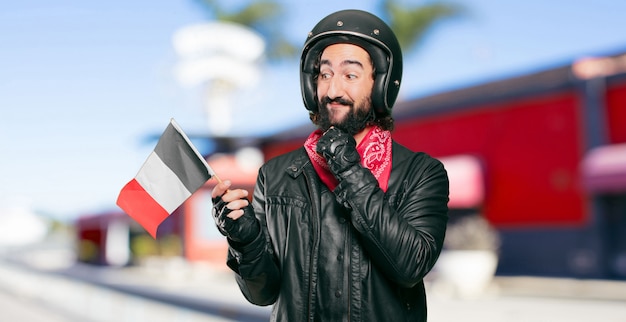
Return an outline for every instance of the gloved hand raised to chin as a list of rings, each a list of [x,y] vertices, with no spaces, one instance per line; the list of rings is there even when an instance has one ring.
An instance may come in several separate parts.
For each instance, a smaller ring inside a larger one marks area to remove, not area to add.
[[[332,127],[324,133],[317,143],[316,151],[325,158],[331,171],[340,182],[346,174],[346,171],[352,167],[359,164],[360,158],[356,148],[356,142],[353,136],[335,127]]]
[[[254,214],[253,207],[249,204],[240,209],[245,213],[241,217],[234,219],[228,217],[228,214],[233,211],[227,207],[227,203],[219,196],[212,199],[213,203],[213,207],[212,211],[215,222],[218,229],[223,235],[228,237],[232,241],[245,245],[253,241],[258,235],[260,231],[260,225]],[[247,198],[243,200],[247,202]]]

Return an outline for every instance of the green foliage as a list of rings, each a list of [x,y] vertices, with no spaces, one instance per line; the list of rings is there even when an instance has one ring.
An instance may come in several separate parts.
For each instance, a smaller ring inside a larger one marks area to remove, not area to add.
[[[221,5],[219,0],[193,0],[198,3],[211,19],[238,23],[249,27],[260,33],[266,41],[268,50],[267,55],[269,59],[281,59],[294,57],[299,51],[297,47],[288,41],[285,36],[281,25],[283,10],[282,5],[272,0],[251,1],[241,9],[229,12]],[[414,6],[400,5],[397,0],[381,0],[383,15],[396,35],[404,52],[412,52],[423,39],[426,32],[437,22],[443,19],[459,16],[464,11],[460,6],[456,5],[435,2]]]
[[[99,250],[96,244],[89,240],[80,240],[78,245],[77,254],[77,259],[82,262],[89,263],[97,263],[99,254]]]
[[[238,23],[249,26],[262,25],[269,22],[279,14],[281,10],[281,6],[275,2],[269,1],[255,1],[238,12],[232,13],[234,14],[223,13],[216,18],[219,20],[223,20]]]
[[[455,5],[440,3],[432,3],[411,7],[400,5],[395,1],[391,0],[384,0],[384,9],[388,16],[390,26],[395,33],[404,52],[408,52],[415,49],[416,45],[423,39],[426,32],[437,22],[446,18],[456,17],[465,11],[460,7]]]
[[[130,248],[135,258],[140,258],[138,259],[144,258],[150,256],[155,256],[159,254],[158,242],[152,239],[149,235],[145,234],[141,234],[133,237],[130,242]]]
[[[147,234],[143,233],[132,237],[130,243],[130,248],[133,254],[134,258],[140,260],[147,257],[157,256],[164,257],[179,257],[183,255],[183,247],[181,237],[177,235],[169,235],[161,237],[155,240]]]
[[[243,25],[251,28],[263,36],[267,46],[267,55],[269,59],[280,59],[294,57],[297,52],[296,47],[288,41],[282,32],[281,24],[279,19],[283,12],[283,8],[279,3],[269,0],[253,1],[238,11],[228,12],[221,6],[217,0],[196,0],[210,17],[215,20],[231,22]]]

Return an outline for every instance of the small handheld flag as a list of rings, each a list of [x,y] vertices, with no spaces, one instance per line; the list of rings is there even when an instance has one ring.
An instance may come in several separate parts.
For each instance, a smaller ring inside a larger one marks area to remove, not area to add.
[[[117,205],[140,224],[155,239],[158,226],[209,179],[217,177],[202,155],[198,152],[184,132],[172,118],[169,124],[159,139],[156,146],[135,177],[126,184],[121,190],[117,200]]]

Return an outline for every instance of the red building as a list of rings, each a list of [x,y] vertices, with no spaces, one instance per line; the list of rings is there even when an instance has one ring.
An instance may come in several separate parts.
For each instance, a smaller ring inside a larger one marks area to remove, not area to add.
[[[496,227],[501,237],[500,256],[498,274],[590,277],[609,278],[626,278],[626,54],[585,60],[569,65],[398,103],[394,108],[396,127],[393,134],[395,140],[415,151],[423,151],[444,161],[451,180],[451,220],[459,212],[470,209],[480,212]],[[263,148],[267,159],[298,147],[313,128],[306,126],[268,138]]]

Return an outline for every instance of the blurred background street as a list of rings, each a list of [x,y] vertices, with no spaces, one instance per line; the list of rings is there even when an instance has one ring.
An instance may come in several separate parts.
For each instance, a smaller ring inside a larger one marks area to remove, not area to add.
[[[254,307],[244,300],[224,262],[227,244],[211,218],[211,179],[160,225],[156,240],[114,204],[122,186],[136,174],[171,118],[175,118],[213,169],[236,186],[252,191],[261,163],[300,146],[313,129],[300,97],[299,54],[306,35],[316,22],[331,12],[354,7],[380,15],[401,38],[404,64],[403,84],[392,114],[396,123],[392,138],[410,149],[427,153],[443,161],[450,180],[450,219],[443,252],[433,272],[427,276],[430,321],[610,321],[626,321],[626,37],[625,0],[507,2],[490,0],[413,1],[409,0],[330,1],[242,0],[106,1],[102,2],[25,0],[4,3],[0,12],[0,317],[0,321],[267,321],[271,307]]]
[[[0,262],[0,320],[25,322],[54,321],[79,322],[98,321],[268,321],[270,307],[256,307],[247,303],[241,295],[230,272],[210,265],[193,265],[179,259],[161,260],[139,267],[116,268],[87,265],[74,262],[71,250],[47,243],[25,249],[3,250]],[[483,290],[470,296],[460,296],[436,278],[436,271],[428,280],[429,321],[522,322],[580,322],[598,319],[609,322],[626,322],[626,282],[526,277],[497,277]]]

